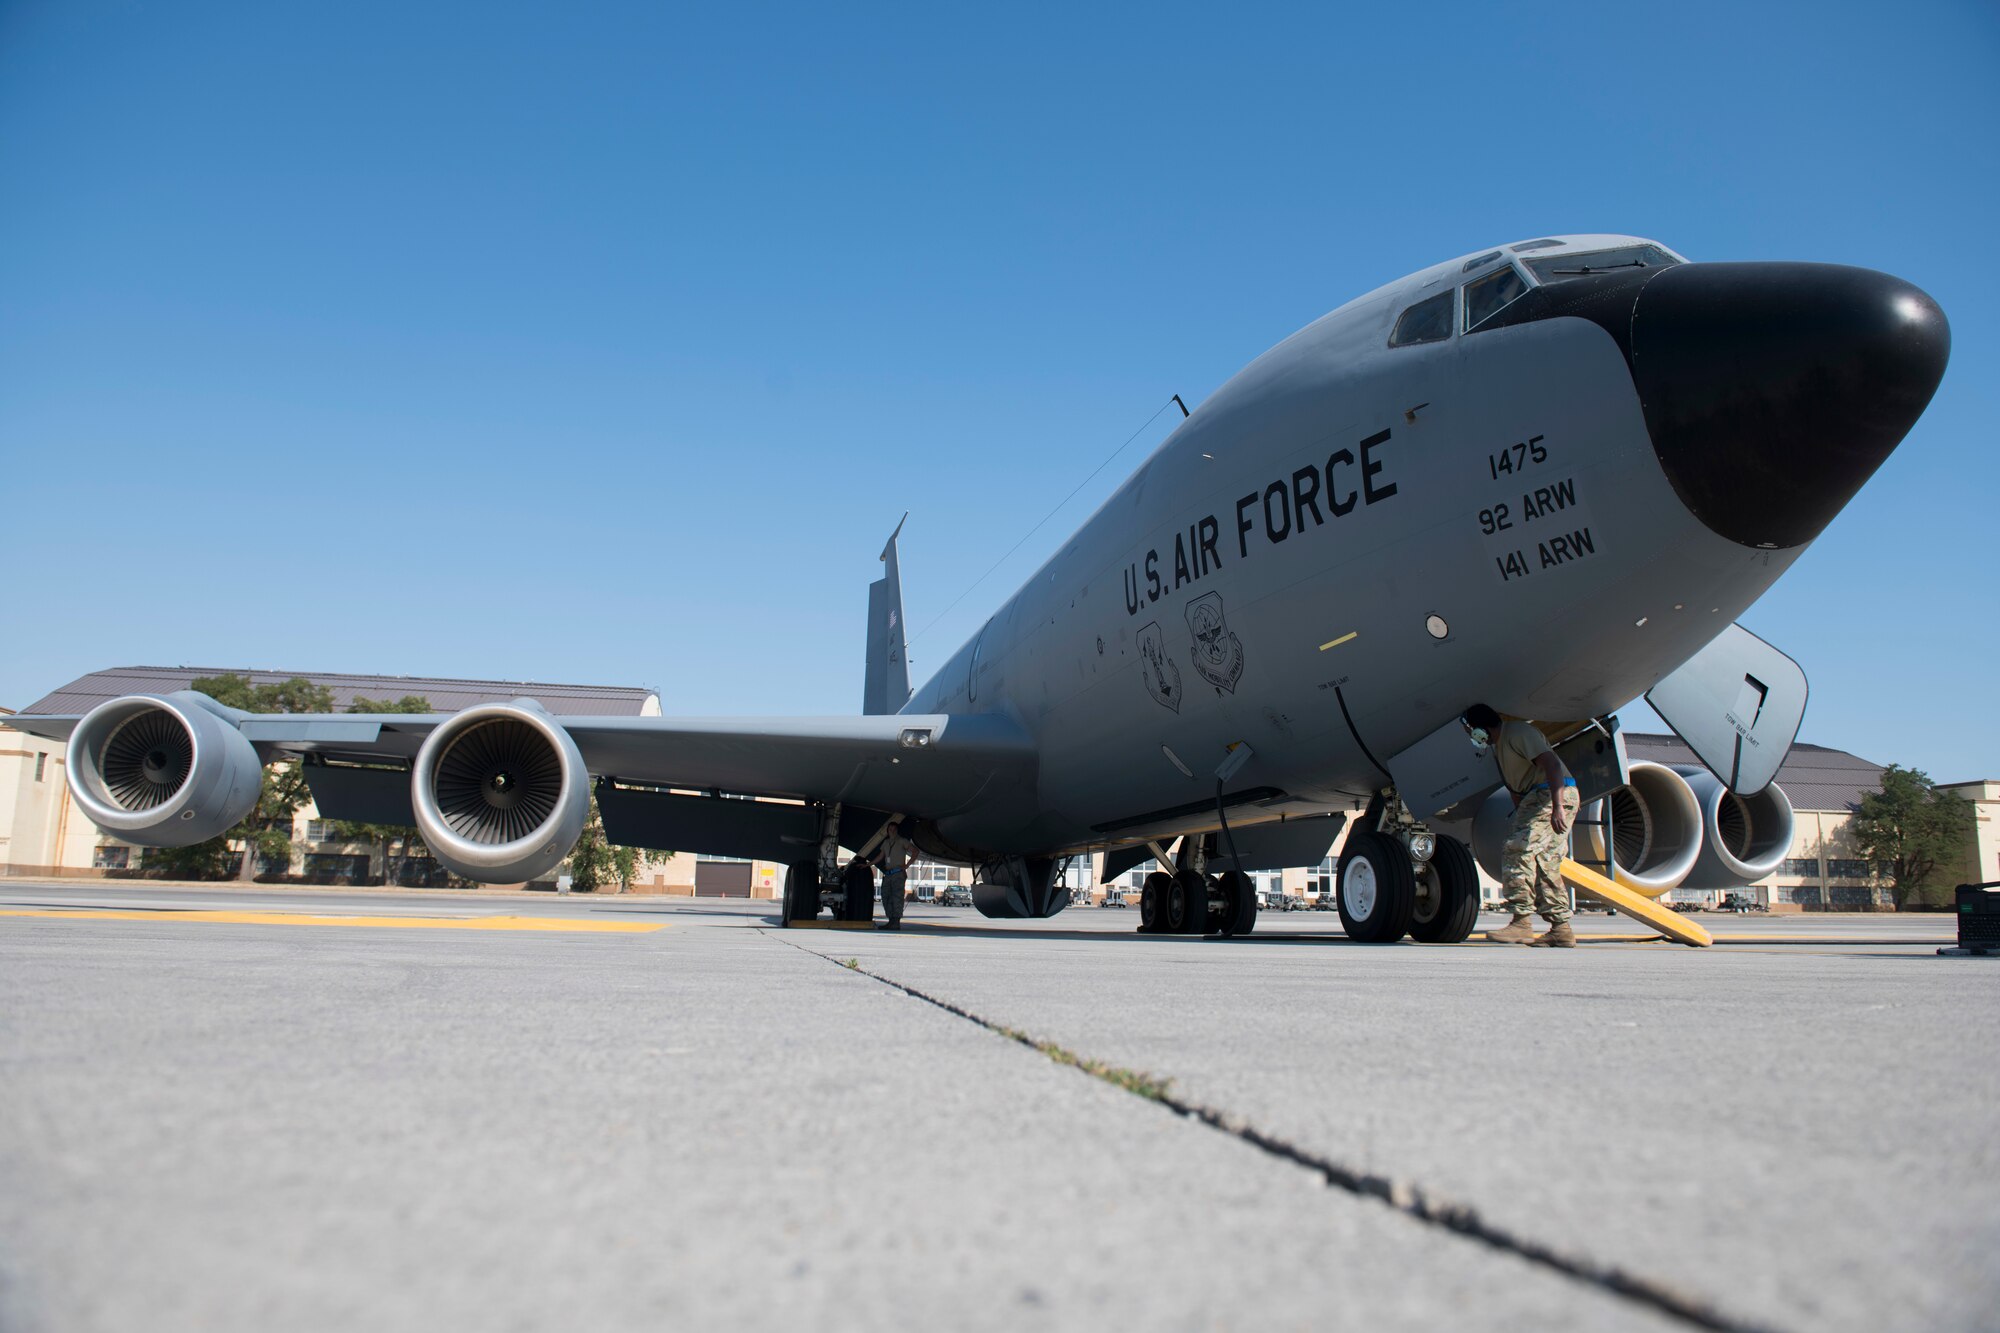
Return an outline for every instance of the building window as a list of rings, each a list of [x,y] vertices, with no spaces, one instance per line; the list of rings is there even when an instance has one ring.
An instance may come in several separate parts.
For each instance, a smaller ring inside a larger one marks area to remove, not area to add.
[[[308,853],[304,859],[304,876],[313,882],[333,884],[352,884],[366,881],[369,877],[369,856],[362,854]]]
[[[127,870],[130,864],[130,848],[123,846],[98,846],[93,853],[93,868]]]
[[[414,855],[403,858],[397,874],[396,882],[399,886],[418,888],[436,888],[449,887],[449,873],[434,857],[427,855]]]
[[[1126,886],[1133,890],[1142,890],[1146,876],[1160,870],[1159,863],[1153,859],[1149,859],[1132,870],[1126,877]]]
[[[1827,863],[1827,874],[1830,879],[1865,880],[1871,878],[1871,867],[1867,861],[1859,859],[1830,859]]]
[[[308,820],[305,841],[313,843],[322,843],[339,841],[335,828],[335,821],[323,819]]]
[[[1335,890],[1337,871],[1335,857],[1327,857],[1307,874],[1305,892],[1320,896],[1331,895]]]
[[[47,753],[37,753],[34,774],[34,782],[42,782],[44,778]]]
[[[907,880],[911,885],[922,884],[947,884],[955,882],[955,872],[953,867],[930,861],[916,860],[908,868]]]
[[[1816,879],[1819,875],[1819,861],[1815,858],[1791,858],[1785,860],[1781,865],[1778,873],[1782,875]]]

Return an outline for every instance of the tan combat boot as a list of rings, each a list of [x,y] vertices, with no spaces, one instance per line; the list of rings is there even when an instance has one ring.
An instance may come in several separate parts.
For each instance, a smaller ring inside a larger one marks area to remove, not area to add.
[[[1569,922],[1565,921],[1553,925],[1548,931],[1532,939],[1531,943],[1532,947],[1576,948],[1576,939]]]
[[[1530,944],[1536,942],[1531,916],[1515,916],[1506,927],[1486,932],[1484,938],[1488,941],[1507,944]]]

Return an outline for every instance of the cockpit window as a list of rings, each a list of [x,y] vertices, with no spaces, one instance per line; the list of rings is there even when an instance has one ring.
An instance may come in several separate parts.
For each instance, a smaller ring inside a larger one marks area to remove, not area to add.
[[[1527,284],[1511,265],[1467,284],[1465,288],[1465,327],[1467,331],[1477,331],[1483,323],[1522,295],[1527,289]]]
[[[1462,267],[1462,273],[1469,273],[1501,257],[1501,252],[1496,250],[1466,261]]]
[[[1527,261],[1538,282],[1544,285],[1601,273],[1671,266],[1682,262],[1654,245],[1633,245],[1606,250],[1546,257]]]
[[[1453,303],[1455,291],[1449,289],[1407,308],[1399,317],[1388,346],[1396,347],[1448,340],[1452,332]]]
[[[1545,238],[1511,246],[1511,250],[1515,253],[1522,253],[1558,247],[1563,243],[1559,239]]]

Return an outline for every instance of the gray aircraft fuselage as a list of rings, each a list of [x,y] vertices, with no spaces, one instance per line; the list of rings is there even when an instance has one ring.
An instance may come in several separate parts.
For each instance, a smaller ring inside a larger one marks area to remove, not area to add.
[[[1286,809],[1342,809],[1383,784],[1376,763],[1446,724],[1474,700],[1516,716],[1548,719],[1602,716],[1639,696],[1725,629],[1783,573],[1907,431],[1941,375],[1948,338],[1938,307],[1914,287],[1866,270],[1797,264],[1645,264],[1558,276],[1553,261],[1653,245],[1634,237],[1584,236],[1454,260],[1400,280],[1333,311],[1257,358],[1190,416],[932,678],[915,691],[904,713],[1007,713],[1033,736],[1040,760],[1036,787],[990,793],[935,826],[952,845],[989,852],[1052,853],[1104,842],[1214,799],[1216,767],[1237,741],[1254,750],[1229,790],[1284,794]],[[1506,267],[1527,290],[1471,331],[1465,289]],[[1392,347],[1403,312],[1452,291],[1448,336]]]

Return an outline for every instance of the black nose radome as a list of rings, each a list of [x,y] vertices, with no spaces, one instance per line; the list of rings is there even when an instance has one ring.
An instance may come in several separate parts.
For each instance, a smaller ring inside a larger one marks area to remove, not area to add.
[[[1627,351],[1649,431],[1664,472],[1688,509],[1717,534],[1747,546],[1781,549],[1815,538],[1894,449],[1925,409],[1942,377],[1949,354],[1949,327],[1938,305],[1920,289],[1883,273],[1851,267],[1797,263],[1701,263],[1661,270],[1635,292]]]

